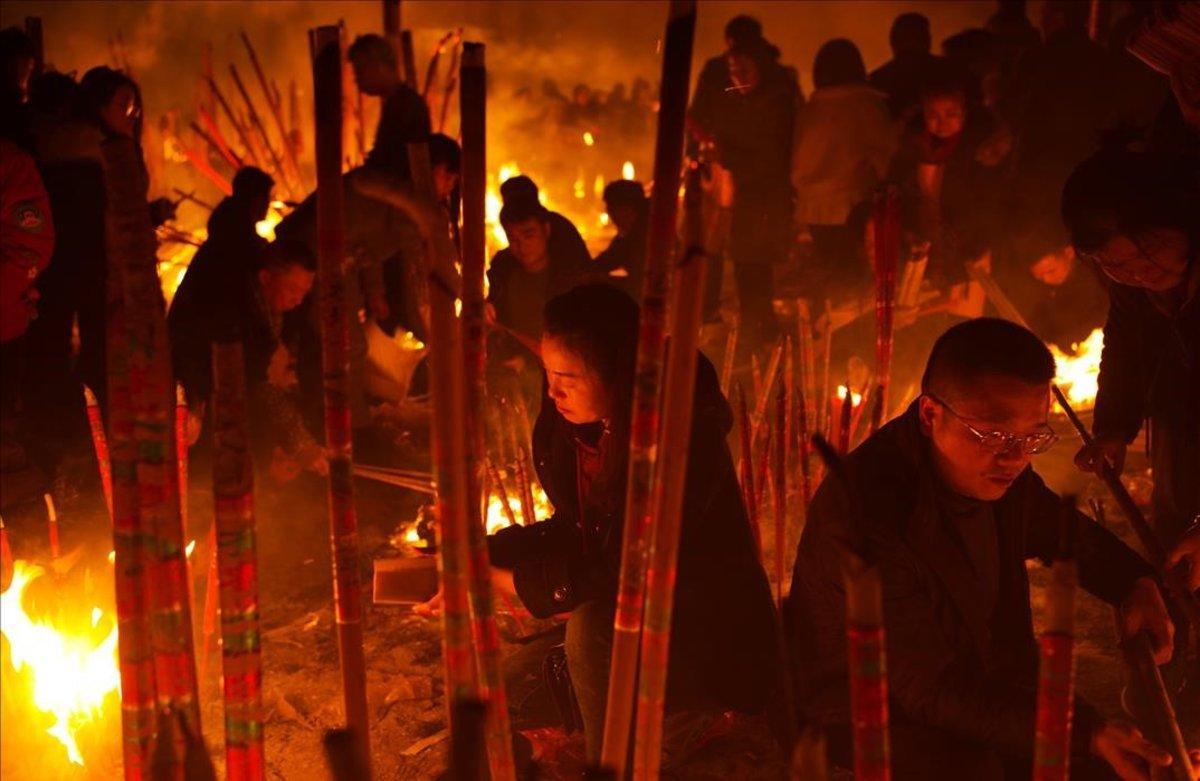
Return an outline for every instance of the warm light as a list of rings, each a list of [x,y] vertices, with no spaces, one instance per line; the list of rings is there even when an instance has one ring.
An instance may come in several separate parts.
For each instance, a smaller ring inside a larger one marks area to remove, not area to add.
[[[1056,370],[1055,382],[1064,392],[1072,404],[1086,408],[1094,407],[1098,386],[1098,377],[1103,346],[1103,331],[1097,327],[1082,343],[1075,343],[1070,346],[1071,354],[1064,353],[1056,345],[1050,344],[1049,349],[1055,360]]]
[[[583,134],[583,141],[585,145],[589,147],[594,146],[595,140],[593,134],[589,131],[585,131]]]
[[[607,212],[602,212],[599,216],[599,222],[601,226],[609,226],[610,218]]]
[[[630,161],[626,161],[622,167],[622,178],[626,180],[635,180],[635,171],[633,163]]]
[[[192,540],[186,545],[185,552],[186,557],[190,558],[192,555],[196,545],[196,540]]]
[[[847,393],[851,393],[851,403],[852,407],[856,407],[860,405],[862,401],[862,394],[855,392],[851,392],[848,387],[844,385],[840,385],[837,389],[837,396],[839,400],[845,400]]]
[[[542,519],[550,517],[553,513],[553,508],[541,486],[535,483],[531,486],[533,495],[534,507],[533,517],[526,517],[521,500],[509,493],[508,500],[519,525],[528,525]],[[497,494],[489,494],[487,503],[486,520],[487,533],[491,534],[510,525],[502,501]]]
[[[605,181],[603,176],[598,174],[594,179],[593,188],[593,192],[596,198],[602,198],[605,187]]]
[[[256,231],[259,236],[270,241],[274,241],[275,237],[275,227],[282,221],[283,215],[283,210],[287,207],[282,201],[273,201],[266,217],[262,220],[256,223]]]
[[[414,546],[423,544],[418,530],[415,524],[406,529],[403,540],[407,543]]]
[[[28,675],[30,682],[33,706],[55,720],[47,732],[62,744],[71,763],[83,766],[84,760],[75,739],[77,731],[85,724],[100,717],[108,696],[119,692],[120,678],[117,656],[117,626],[112,621],[106,634],[98,640],[95,631],[104,619],[104,612],[95,606],[90,613],[91,626],[72,629],[58,626],[51,620],[31,617],[27,612],[23,599],[28,586],[44,574],[43,568],[18,559],[13,566],[13,577],[8,589],[0,595],[0,633],[7,640],[12,673]],[[6,665],[4,687],[13,685]]]
[[[574,193],[574,197],[578,199],[582,199],[586,197],[586,189],[585,184],[582,178],[577,178],[574,183],[573,191]]]

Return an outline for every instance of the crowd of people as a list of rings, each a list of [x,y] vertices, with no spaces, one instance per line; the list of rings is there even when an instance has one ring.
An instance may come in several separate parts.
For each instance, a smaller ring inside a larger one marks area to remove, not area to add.
[[[870,296],[871,267],[863,239],[874,196],[888,186],[898,199],[904,259],[924,259],[932,312],[970,284],[974,270],[993,275],[1028,316],[1029,328],[989,317],[958,317],[933,343],[915,401],[847,456],[843,475],[823,481],[809,509],[780,623],[751,530],[727,440],[734,418],[708,357],[699,359],[673,628],[666,750],[677,758],[726,711],[765,713],[778,726],[787,679],[801,720],[824,729],[832,763],[849,767],[851,746],[841,551],[849,538],[868,549],[883,578],[895,778],[1027,776],[1033,744],[1037,664],[1025,561],[1057,556],[1062,505],[1030,464],[1058,438],[1048,425],[1054,363],[1045,341],[1069,344],[1102,324],[1105,338],[1094,424],[1095,442],[1076,456],[1081,470],[1121,469],[1127,446],[1149,425],[1153,523],[1193,591],[1200,588],[1200,146],[1200,107],[1192,69],[1157,79],[1124,49],[1139,20],[1120,20],[1103,44],[1088,36],[1088,3],[1049,0],[1039,29],[1009,0],[982,27],[952,35],[934,55],[929,20],[905,12],[891,25],[892,60],[869,72],[854,41],[830,39],[815,54],[810,95],[756,19],[739,15],[725,26],[726,50],[702,65],[687,116],[689,156],[711,169],[710,257],[733,266],[743,344],[755,351],[777,339],[780,273],[798,276],[800,296],[816,300]],[[540,618],[570,614],[559,634],[524,646],[508,662],[509,697],[518,729],[558,723],[563,695],[543,673],[550,655],[565,658],[567,708],[581,720],[589,760],[597,760],[602,737],[618,578],[649,202],[641,182],[612,180],[602,194],[616,237],[594,258],[572,222],[544,205],[536,182],[518,175],[502,183],[499,221],[509,241],[488,268],[489,379],[502,374],[542,401],[532,441],[534,466],[556,512],[549,520],[503,530],[488,538],[494,581]],[[4,30],[0,340],[4,342],[4,470],[25,457],[48,472],[85,429],[80,381],[105,400],[105,191],[101,149],[110,138],[139,139],[142,110],[137,84],[115,69],[33,74],[35,54],[20,30]],[[205,436],[213,341],[243,342],[257,459],[278,484],[329,468],[320,443],[321,368],[316,299],[316,193],[297,205],[267,242],[255,230],[275,196],[272,176],[250,166],[237,172],[167,313],[173,367],[200,437]],[[363,35],[347,51],[361,92],[382,100],[379,125],[363,167],[345,173],[346,311],[351,339],[351,412],[357,446],[372,443],[362,322],[427,337],[415,269],[423,249],[418,228],[400,212],[359,192],[365,176],[411,183],[408,143],[428,141],[436,198],[456,223],[460,151],[455,140],[432,133],[425,101],[398,76],[396,54],[383,36]],[[1081,586],[1120,609],[1122,637],[1149,634],[1158,663],[1186,669],[1188,649],[1155,571],[1111,533],[1071,509]],[[603,99],[581,85],[567,98],[549,81],[527,102],[565,134],[644,139],[655,123],[650,84],[618,85]],[[1142,778],[1171,759],[1137,730],[1076,700],[1072,770],[1082,777]],[[152,225],[172,218],[171,202],[147,202]]]

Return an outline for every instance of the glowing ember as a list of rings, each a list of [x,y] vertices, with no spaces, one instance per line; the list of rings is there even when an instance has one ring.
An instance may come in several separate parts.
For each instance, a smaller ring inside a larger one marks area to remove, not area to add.
[[[265,219],[256,223],[256,231],[259,236],[270,241],[274,241],[275,237],[275,227],[282,221],[286,205],[280,201],[273,201]]]
[[[510,493],[508,500],[519,525],[524,526],[549,517],[553,514],[553,508],[541,486],[535,483],[532,487],[534,506],[534,517],[527,518],[521,501]],[[488,496],[486,520],[486,527],[489,534],[493,533],[510,525],[501,499],[495,493]]]
[[[626,161],[622,167],[622,178],[626,180],[635,180],[635,171],[633,163],[630,161]]]
[[[583,141],[585,145],[589,147],[594,146],[595,142],[595,139],[593,135],[590,131],[585,131],[583,134]]]
[[[847,386],[843,385],[839,385],[837,389],[837,398],[840,400],[845,400],[847,393],[851,393],[851,399],[852,407],[856,407],[860,405],[862,401],[862,394],[855,392],[851,392]]]
[[[1082,343],[1075,343],[1070,346],[1070,354],[1062,352],[1057,346],[1050,344],[1049,348],[1054,358],[1056,366],[1055,382],[1066,394],[1073,406],[1085,408],[1094,407],[1098,386],[1098,378],[1101,354],[1103,347],[1103,331],[1097,327]]]
[[[16,560],[9,588],[0,595],[0,632],[8,642],[10,666],[5,666],[5,687],[12,686],[9,675],[26,673],[30,682],[32,705],[55,720],[47,732],[62,744],[71,763],[82,766],[84,761],[76,741],[79,729],[86,724],[100,718],[109,695],[118,693],[120,681],[117,653],[117,629],[115,621],[106,618],[102,608],[92,607],[89,626],[60,627],[53,618],[35,618],[27,612],[24,599],[27,588],[45,573],[43,569],[23,560]]]

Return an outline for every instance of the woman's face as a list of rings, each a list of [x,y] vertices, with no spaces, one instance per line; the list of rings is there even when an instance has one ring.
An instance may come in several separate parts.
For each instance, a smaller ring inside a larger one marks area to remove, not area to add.
[[[609,395],[598,374],[585,363],[582,357],[572,350],[559,338],[547,335],[543,337],[541,344],[542,359],[547,375],[549,396],[562,416],[571,423],[578,425],[593,423],[610,418],[610,403]]]
[[[132,137],[134,133],[139,111],[136,102],[136,96],[133,89],[127,85],[121,85],[116,91],[110,100],[101,110],[101,119],[108,130],[119,135]]]
[[[1170,228],[1154,228],[1138,236],[1136,240],[1122,234],[1115,235],[1102,247],[1088,255],[1108,277],[1120,284],[1138,287],[1157,292],[1163,292],[1173,289],[1183,282],[1186,271],[1189,246],[1187,235],[1181,230]]]
[[[963,99],[957,95],[937,95],[923,100],[923,110],[925,127],[930,134],[939,139],[945,140],[954,137],[962,131],[965,121],[965,108]]]

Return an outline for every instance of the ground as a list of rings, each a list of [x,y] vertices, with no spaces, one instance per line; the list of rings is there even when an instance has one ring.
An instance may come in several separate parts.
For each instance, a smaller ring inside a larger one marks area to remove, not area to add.
[[[338,649],[333,618],[324,486],[321,481],[300,479],[282,489],[261,480],[257,494],[267,775],[276,780],[325,778],[322,736],[342,723]],[[374,768],[378,779],[435,778],[444,770],[447,748],[439,621],[402,607],[372,605],[366,593],[364,629]],[[6,717],[0,775],[5,779],[117,777],[119,718],[111,707],[85,748],[90,764],[83,770],[63,764],[59,746],[36,730],[19,730],[19,721]],[[1110,608],[1083,594],[1079,600],[1077,650],[1077,690],[1109,715],[1119,715],[1123,669],[1115,648]],[[679,778],[779,778],[785,767],[762,722],[738,719],[729,733],[701,750],[678,770]],[[66,475],[56,488],[62,516],[64,547],[80,545],[102,553],[111,545],[90,457],[70,460]],[[369,589],[372,558],[390,550],[388,539],[397,526],[415,518],[422,496],[360,479],[356,483],[363,583]],[[202,541],[195,560],[197,604],[202,604],[206,530],[213,512],[206,460],[202,453],[193,459],[190,498],[190,537]],[[543,731],[532,735],[544,778],[578,777],[583,762],[581,737]],[[202,690],[205,739],[223,778],[222,707],[216,680],[220,657],[209,655]],[[1066,435],[1050,456],[1040,458],[1038,467],[1057,488],[1102,497],[1099,487],[1075,473],[1068,462],[1077,442]],[[9,522],[17,557],[45,556],[40,533],[44,520],[32,512]],[[409,441],[395,466],[419,467],[425,448]],[[1039,614],[1046,572],[1031,566],[1035,618]],[[520,631],[509,617],[501,616],[501,633],[509,641]],[[1128,527],[1114,510],[1109,520],[1132,543]],[[1130,473],[1144,469],[1144,462],[1131,458]],[[27,761],[41,752],[48,758],[39,764]],[[1056,421],[1059,433],[1066,433],[1065,421]],[[203,623],[197,606],[195,625]]]

